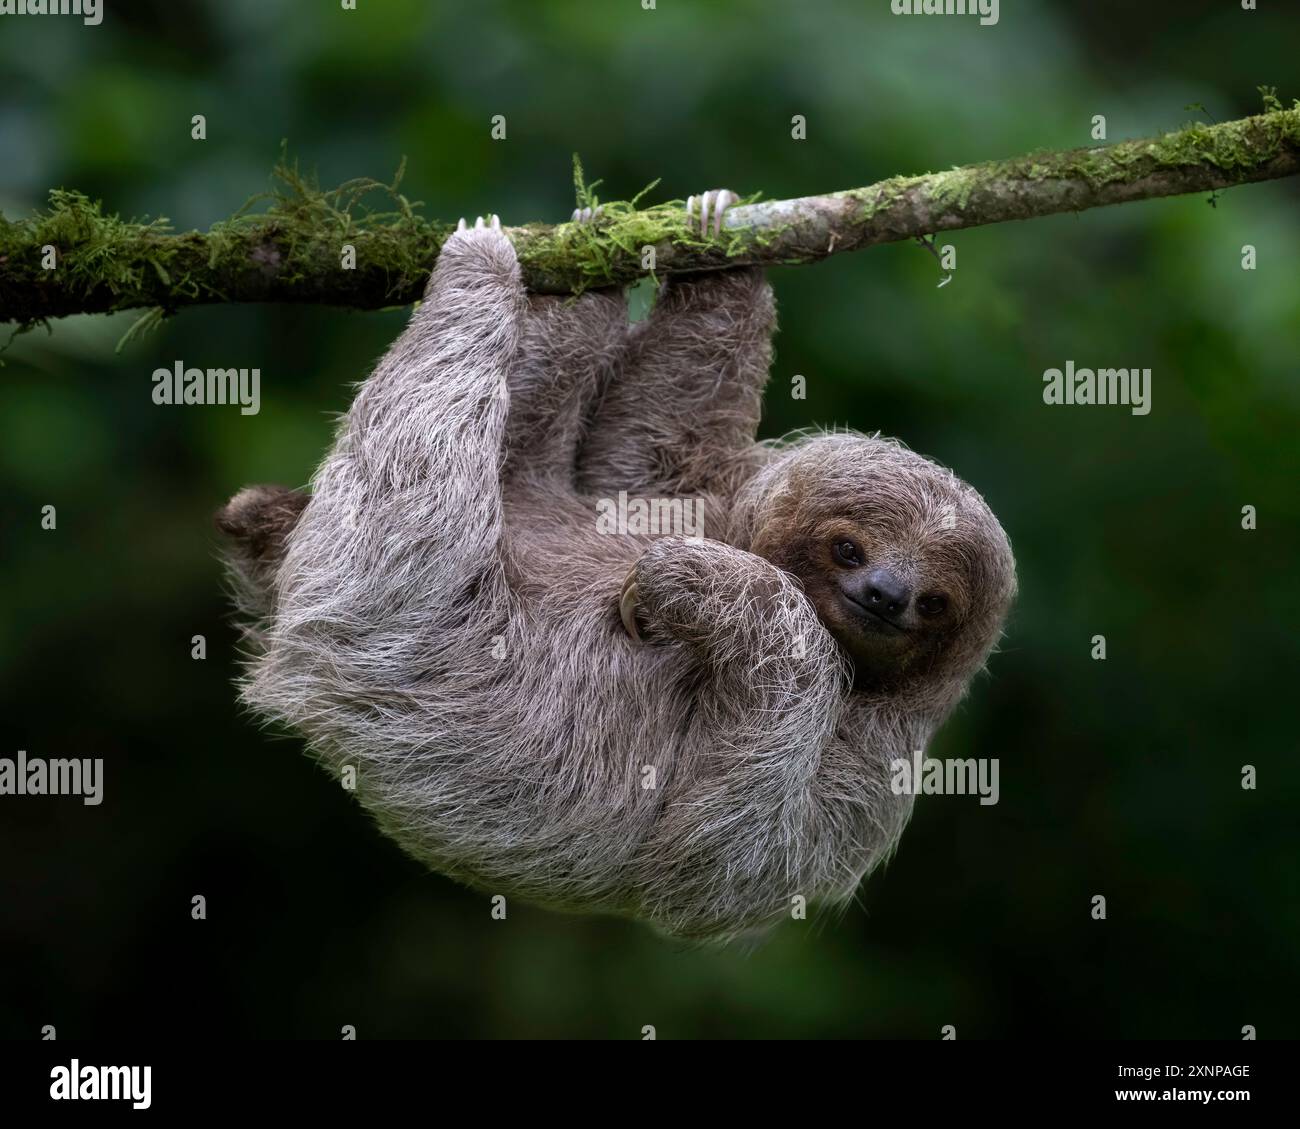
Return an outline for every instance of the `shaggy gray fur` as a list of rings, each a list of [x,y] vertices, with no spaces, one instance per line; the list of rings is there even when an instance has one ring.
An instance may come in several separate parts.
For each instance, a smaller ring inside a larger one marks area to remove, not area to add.
[[[1012,558],[1002,529],[975,490],[894,442],[845,433],[755,444],[775,317],[771,293],[760,273],[745,270],[671,281],[648,321],[629,329],[622,296],[591,292],[576,300],[525,295],[512,245],[498,230],[481,226],[450,238],[408,327],[360,389],[300,516],[268,487],[243,492],[223,513],[246,608],[260,623],[242,695],[261,715],[294,726],[332,773],[355,765],[358,797],[387,833],[428,866],[480,888],[561,909],[633,916],[681,937],[724,939],[754,932],[789,914],[793,898],[840,903],[893,847],[910,813],[911,797],[891,794],[889,761],[923,747],[993,647],[1015,586]],[[885,677],[861,686],[792,563],[803,543],[846,515],[902,567],[943,569],[958,591],[959,618]],[[630,496],[703,498],[707,539],[598,534],[595,499]],[[292,517],[271,561],[239,530],[258,527],[265,503]],[[645,641],[633,642],[619,620],[619,591],[633,568]]]

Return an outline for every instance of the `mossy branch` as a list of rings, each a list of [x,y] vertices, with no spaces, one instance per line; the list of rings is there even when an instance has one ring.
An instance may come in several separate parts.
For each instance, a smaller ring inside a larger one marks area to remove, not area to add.
[[[1300,104],[1283,110],[1273,97],[1269,113],[1214,125],[1197,124],[1154,139],[1021,157],[917,176],[893,178],[869,187],[792,200],[744,203],[728,210],[722,235],[706,239],[688,229],[680,200],[641,209],[636,201],[605,203],[596,223],[509,227],[530,289],[559,294],[631,282],[647,274],[642,249],[653,246],[655,274],[684,273],[744,264],[804,263],[863,247],[941,232],[1150,198],[1213,190],[1300,173]],[[283,163],[277,170],[281,186],[205,232],[172,233],[164,220],[142,223],[104,214],[99,203],[71,190],[52,191],[49,209],[23,221],[0,220],[0,320],[26,325],[69,314],[153,307],[168,312],[190,305],[223,302],[303,302],[366,309],[406,304],[418,298],[452,224],[427,220],[399,191],[401,173],[391,185],[363,179],[323,192]],[[379,190],[392,202],[383,212],[362,208],[361,199]],[[344,269],[344,245],[355,247],[355,269]],[[55,248],[55,269],[46,269],[49,247]]]

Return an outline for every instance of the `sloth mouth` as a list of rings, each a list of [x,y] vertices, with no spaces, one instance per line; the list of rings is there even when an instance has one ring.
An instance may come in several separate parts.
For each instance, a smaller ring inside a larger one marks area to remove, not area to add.
[[[860,617],[876,623],[891,632],[902,635],[907,634],[907,630],[896,623],[888,619],[873,609],[861,603],[846,593],[841,593],[843,598]]]

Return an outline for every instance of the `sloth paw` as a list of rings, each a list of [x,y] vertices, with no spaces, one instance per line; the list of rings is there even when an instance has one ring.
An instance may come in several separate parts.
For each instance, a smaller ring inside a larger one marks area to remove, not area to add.
[[[738,202],[740,198],[729,189],[708,190],[701,195],[689,197],[686,208],[688,226],[693,227],[698,204],[700,234],[706,238],[709,234],[710,220],[712,220],[712,235],[719,235],[725,210]]]
[[[579,223],[589,223],[599,218],[603,210],[603,206],[596,206],[595,208],[589,207],[584,207],[573,211],[570,222]]]
[[[479,216],[471,228],[462,217],[455,230],[444,242],[433,277],[452,272],[460,275],[467,271],[488,274],[508,281],[518,276],[517,260],[513,245],[503,229],[498,216],[491,215],[485,219]]]

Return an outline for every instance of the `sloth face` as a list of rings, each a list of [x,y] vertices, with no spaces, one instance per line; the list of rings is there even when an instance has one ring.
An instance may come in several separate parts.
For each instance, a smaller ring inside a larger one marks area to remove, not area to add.
[[[852,662],[855,689],[892,688],[904,682],[959,681],[976,672],[995,641],[1014,591],[1014,566],[1005,534],[980,495],[949,472],[892,442],[856,437],[830,437],[808,444],[814,457],[800,457],[788,467],[763,516],[753,549],[798,579],[820,618]]]
[[[890,528],[888,523],[854,520],[848,515],[819,522],[811,532],[796,573],[824,624],[852,659],[858,682],[887,682],[935,656],[961,632],[970,603],[971,576],[961,565],[959,547],[917,529]]]

